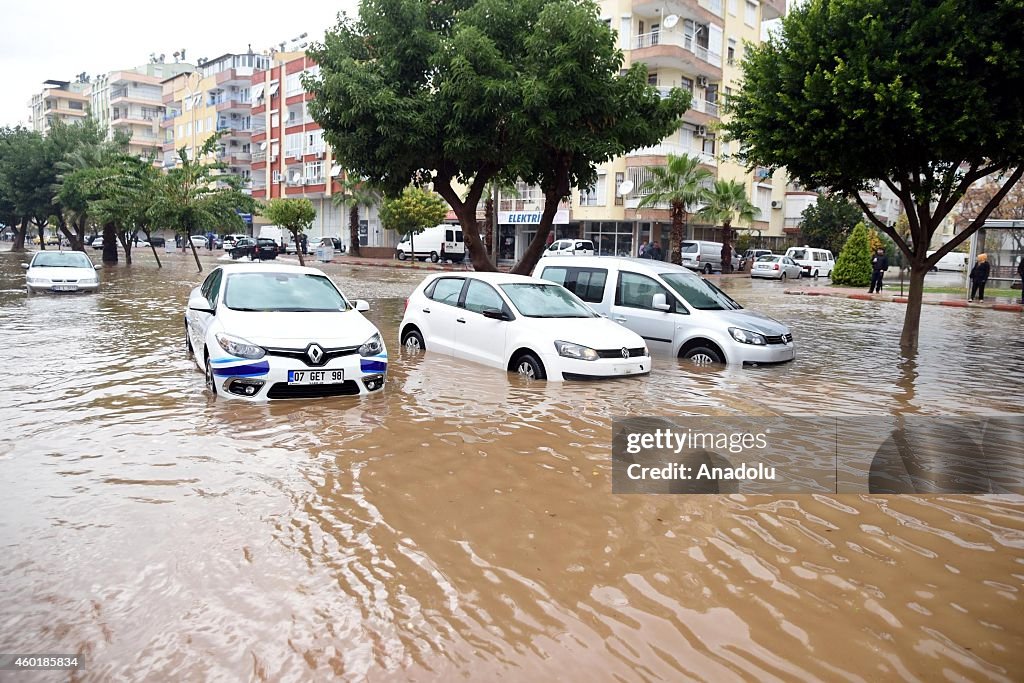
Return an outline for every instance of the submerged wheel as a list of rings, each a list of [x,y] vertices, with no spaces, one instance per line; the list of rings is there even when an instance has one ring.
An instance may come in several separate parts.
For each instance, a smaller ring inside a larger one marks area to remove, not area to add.
[[[189,360],[194,358],[194,351],[188,332],[187,322],[185,328],[185,336],[186,356]]]
[[[407,256],[405,252],[401,250],[399,250],[397,254],[397,256],[398,260],[403,261],[407,260]]]
[[[440,258],[437,252],[432,251],[430,255],[430,258],[431,262],[435,263],[439,262]]]
[[[723,360],[719,352],[712,348],[707,346],[697,346],[686,351],[683,355],[685,359],[690,360],[694,365],[705,366],[713,364],[721,364]]]
[[[515,363],[514,368],[519,375],[529,379],[545,379],[546,375],[542,364],[533,354],[523,354]]]
[[[402,345],[409,351],[420,351],[425,350],[425,343],[421,333],[416,328],[411,328],[404,333],[401,340]]]
[[[212,369],[212,365],[208,354],[206,354],[205,365],[205,379],[207,388],[213,396],[217,396],[216,380]]]
[[[785,271],[784,270],[781,274],[780,279],[781,282],[785,282],[787,279],[787,275]]]
[[[702,271],[703,273],[708,275],[712,274],[713,270],[713,269],[710,263],[708,263],[703,267]]]

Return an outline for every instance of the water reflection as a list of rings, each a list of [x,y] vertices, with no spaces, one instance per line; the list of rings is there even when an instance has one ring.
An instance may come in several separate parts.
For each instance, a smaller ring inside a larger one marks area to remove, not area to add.
[[[712,424],[721,415],[856,415],[880,433],[882,416],[1021,413],[1024,355],[1006,313],[925,310],[921,356],[901,366],[897,346],[902,307],[781,295],[773,283],[722,282],[729,295],[792,325],[799,357],[786,367],[700,369],[659,357],[651,376],[610,383],[530,383],[494,370],[400,350],[396,336],[405,298],[423,274],[331,266],[329,271],[350,297],[367,299],[394,357],[386,390],[364,399],[253,404],[210,400],[199,372],[184,358],[181,315],[188,289],[201,279],[183,260],[168,254],[161,272],[141,258],[132,268],[104,268],[102,292],[92,297],[24,297],[17,257],[0,253],[0,309],[8,367],[0,410],[0,577],[8,596],[0,610],[0,650],[85,651],[91,663],[84,680],[223,680],[446,679],[469,674],[478,679],[872,679],[904,677],[1021,680],[1024,640],[1019,617],[1024,530],[1020,499],[934,495],[633,496],[611,494],[611,419],[620,416],[700,416]],[[996,424],[970,436],[984,449],[1012,438]]]

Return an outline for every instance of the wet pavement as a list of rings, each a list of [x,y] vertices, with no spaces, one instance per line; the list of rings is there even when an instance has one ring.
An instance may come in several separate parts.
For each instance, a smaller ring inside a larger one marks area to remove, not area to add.
[[[501,372],[399,350],[396,337],[405,299],[424,273],[331,264],[326,269],[349,297],[367,299],[392,355],[386,391],[368,398],[250,404],[212,400],[183,351],[182,315],[187,293],[201,278],[185,258],[166,254],[162,271],[141,253],[133,267],[105,268],[97,295],[26,297],[19,255],[0,253],[0,314],[6,362],[0,436],[0,652],[84,652],[89,663],[80,680],[432,680],[456,678],[526,680],[807,680],[954,679],[1011,681],[1024,679],[1024,501],[1019,497],[935,495],[648,496],[611,494],[611,420],[626,415],[716,416],[841,415],[975,415],[1024,412],[1024,345],[1019,318],[990,310],[925,308],[920,356],[902,360],[897,349],[902,305],[785,295],[779,283],[722,277],[721,285],[736,300],[792,326],[798,358],[784,367],[700,369],[659,357],[649,377],[605,383],[532,384]]]

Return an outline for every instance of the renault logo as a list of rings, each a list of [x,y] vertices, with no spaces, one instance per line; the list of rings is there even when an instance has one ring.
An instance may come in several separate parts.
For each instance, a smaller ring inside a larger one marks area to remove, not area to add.
[[[623,358],[627,358],[627,360],[630,356],[630,353],[628,348],[624,347],[621,350],[621,354]]]
[[[310,344],[307,350],[307,355],[312,363],[313,365],[319,365],[324,356],[324,352],[322,348],[316,344]]]

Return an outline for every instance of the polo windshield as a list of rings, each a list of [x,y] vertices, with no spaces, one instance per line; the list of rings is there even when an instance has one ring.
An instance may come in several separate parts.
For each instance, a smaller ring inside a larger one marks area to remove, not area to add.
[[[743,308],[723,292],[706,280],[690,273],[676,272],[660,273],[661,278],[695,310],[735,310]]]
[[[349,310],[350,305],[327,277],[315,274],[272,272],[232,273],[227,279],[224,302],[228,309],[257,312],[333,312]]]
[[[593,311],[562,286],[552,284],[526,283],[501,284],[500,287],[518,311],[525,317],[546,318],[587,318],[598,317]]]

